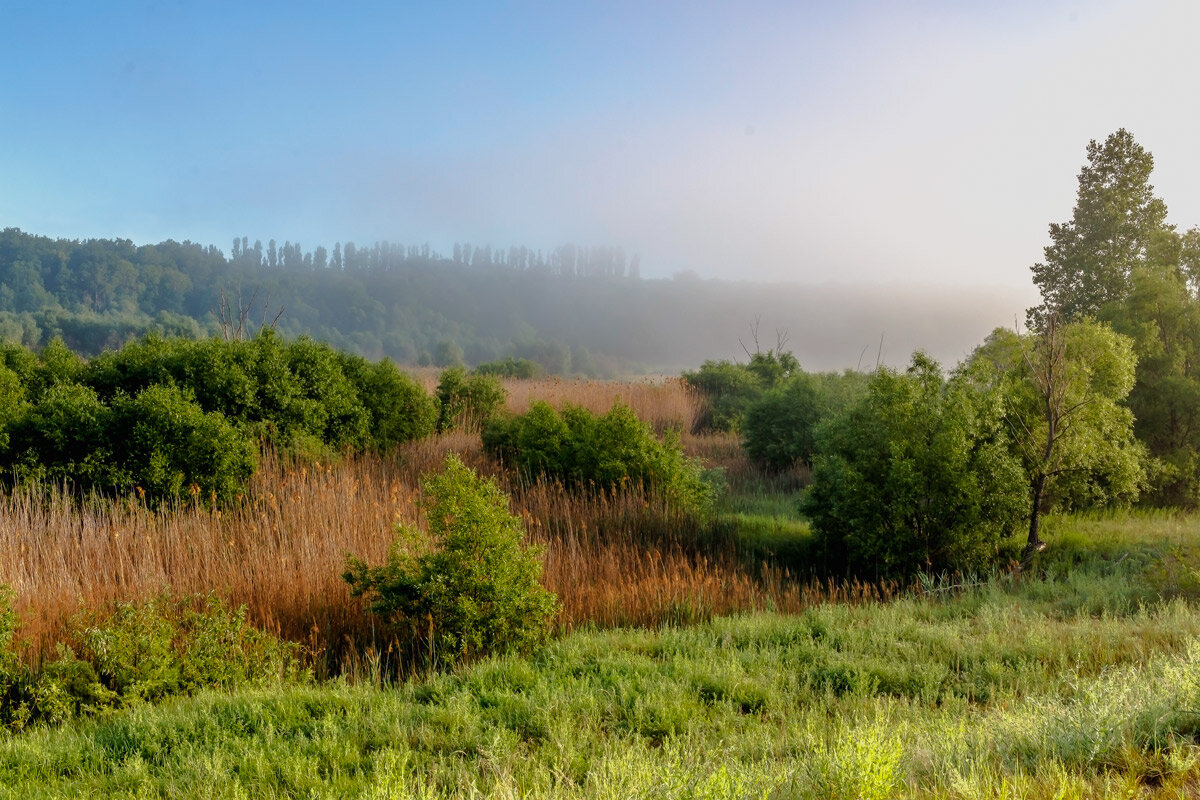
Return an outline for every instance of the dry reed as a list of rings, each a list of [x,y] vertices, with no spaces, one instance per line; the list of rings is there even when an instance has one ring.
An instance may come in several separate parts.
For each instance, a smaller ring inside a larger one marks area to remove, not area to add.
[[[554,377],[534,380],[505,380],[503,384],[508,393],[508,409],[521,414],[535,401],[540,400],[558,408],[567,403],[581,407],[598,414],[606,412],[618,401],[630,407],[640,419],[649,423],[659,432],[667,428],[690,431],[700,412],[701,401],[698,395],[679,378],[665,377],[644,379],[637,381],[610,381],[583,379],[566,379]]]
[[[419,475],[440,466],[446,452],[457,451],[467,464],[499,478],[533,540],[545,546],[544,582],[562,601],[561,625],[651,625],[700,619],[710,615],[765,608],[794,611],[820,601],[881,599],[887,591],[863,585],[841,586],[803,583],[772,568],[745,568],[727,542],[715,541],[710,527],[672,509],[642,488],[628,485],[614,492],[578,493],[544,482],[527,484],[505,476],[483,455],[477,435],[451,434],[414,443],[388,458],[365,456],[289,469],[267,460],[238,507],[222,511],[199,507],[151,510],[133,501],[75,500],[63,491],[24,486],[0,497],[0,582],[14,588],[26,658],[33,662],[54,650],[68,619],[82,607],[101,608],[118,600],[144,599],[167,590],[180,594],[213,592],[234,604],[246,604],[252,622],[308,646],[319,671],[338,670],[376,639],[375,623],[341,578],[348,552],[375,563],[384,560],[397,523],[419,524]],[[658,420],[690,407],[677,385],[663,384],[632,389],[624,397],[658,397]],[[596,382],[569,382],[571,403],[604,396]],[[730,443],[704,440],[715,451]]]

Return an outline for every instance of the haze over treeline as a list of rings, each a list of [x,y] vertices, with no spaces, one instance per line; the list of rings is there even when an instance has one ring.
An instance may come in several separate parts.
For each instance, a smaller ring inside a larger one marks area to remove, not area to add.
[[[55,240],[9,228],[0,232],[0,338],[38,348],[57,335],[79,352],[95,353],[150,331],[195,337],[222,333],[220,314],[246,312],[245,328],[273,324],[285,336],[309,335],[371,358],[389,357],[401,364],[442,364],[460,359],[470,364],[511,356],[534,360],[550,373],[609,375],[633,371],[676,371],[711,358],[745,358],[744,349],[776,347],[782,335],[807,369],[836,369],[902,362],[918,347],[949,363],[961,358],[996,325],[1011,324],[1030,299],[1012,289],[933,290],[914,287],[774,284],[701,279],[684,272],[671,279],[643,279],[639,259],[616,247],[560,246],[549,251],[456,244],[448,256],[423,245],[337,243],[308,250],[290,242],[235,240],[229,256],[215,246],[170,240],[145,246],[121,239]]]

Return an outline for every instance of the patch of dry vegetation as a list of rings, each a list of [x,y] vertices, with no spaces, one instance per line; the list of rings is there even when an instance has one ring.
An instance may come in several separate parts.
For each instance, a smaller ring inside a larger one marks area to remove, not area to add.
[[[340,670],[345,659],[380,637],[360,600],[351,597],[341,577],[348,552],[373,562],[384,559],[397,522],[421,523],[417,490],[419,475],[437,467],[446,451],[455,450],[475,468],[494,475],[497,468],[482,456],[476,437],[451,435],[414,444],[391,459],[365,457],[286,470],[274,465],[262,469],[241,506],[224,511],[200,507],[151,510],[137,503],[92,499],[79,504],[59,492],[27,487],[0,499],[0,582],[13,586],[30,661],[52,653],[69,617],[85,606],[93,608],[152,597],[169,588],[178,593],[214,593],[233,604],[246,604],[253,622],[309,647],[320,669]],[[544,582],[562,600],[560,627],[642,625],[692,621],[735,611],[770,608],[794,610],[837,595],[869,599],[875,589],[802,585],[780,570],[747,570],[727,547],[714,546],[707,528],[635,486],[593,495],[573,493],[554,483],[520,484],[501,478],[532,539],[546,546]]]

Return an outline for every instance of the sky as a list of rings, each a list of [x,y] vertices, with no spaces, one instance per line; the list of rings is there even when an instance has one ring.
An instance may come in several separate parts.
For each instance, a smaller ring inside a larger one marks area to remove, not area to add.
[[[447,254],[455,242],[550,249],[564,243],[620,246],[639,257],[646,277],[690,272],[707,277],[866,287],[921,286],[994,291],[1032,303],[1029,267],[1048,243],[1047,224],[1069,219],[1087,143],[1124,127],[1155,156],[1154,184],[1181,229],[1200,223],[1200,148],[1196,148],[1199,3],[1164,0],[1076,0],[808,2],[343,2],[8,2],[0,26],[0,226],[64,238],[188,239],[229,250],[233,237],[330,246],[336,241],[426,243]]]

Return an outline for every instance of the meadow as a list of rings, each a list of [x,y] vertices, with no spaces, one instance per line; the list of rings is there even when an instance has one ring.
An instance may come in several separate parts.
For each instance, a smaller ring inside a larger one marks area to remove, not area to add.
[[[619,397],[658,429],[676,428],[687,452],[722,470],[730,490],[714,520],[692,519],[634,485],[589,495],[507,477],[485,457],[475,434],[453,433],[405,445],[389,457],[365,455],[302,465],[271,463],[257,473],[241,504],[149,508],[135,499],[77,501],[43,486],[18,489],[0,500],[0,580],[15,590],[23,659],[33,664],[52,655],[74,613],[161,594],[209,593],[246,608],[251,623],[303,645],[315,682],[197,695],[0,737],[0,796],[23,797],[964,797],[1191,797],[1200,792],[1200,518],[1162,512],[1049,518],[1046,551],[1023,573],[1011,563],[977,576],[923,575],[910,584],[868,584],[814,579],[803,570],[808,529],[793,505],[803,474],[766,478],[748,464],[733,436],[690,434],[698,402],[677,380],[630,383],[550,380],[508,383],[510,408],[520,412],[534,399],[566,400],[599,411]],[[494,657],[441,675],[417,671],[341,579],[347,553],[382,561],[398,522],[420,524],[416,482],[450,451],[501,482],[533,541],[545,546],[543,581],[562,602],[555,640],[532,657]]]

